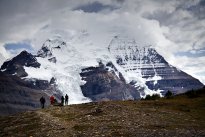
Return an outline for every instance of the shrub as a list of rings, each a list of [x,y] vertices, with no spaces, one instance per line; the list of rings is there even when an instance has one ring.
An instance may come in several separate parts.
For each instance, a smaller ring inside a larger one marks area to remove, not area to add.
[[[150,95],[146,95],[145,100],[156,100],[160,98],[160,95],[158,94],[153,94],[152,96]]]
[[[172,92],[168,90],[165,95],[166,98],[170,98],[174,95],[173,94]]]
[[[200,92],[192,89],[192,90],[185,93],[189,98],[195,98],[199,97]]]
[[[151,95],[146,95],[145,100],[151,100]]]

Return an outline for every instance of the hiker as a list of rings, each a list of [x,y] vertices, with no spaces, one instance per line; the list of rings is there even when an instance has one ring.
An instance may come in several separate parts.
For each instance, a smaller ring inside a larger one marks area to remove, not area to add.
[[[67,94],[65,96],[65,105],[68,105],[68,100],[69,98]]]
[[[46,101],[44,97],[43,96],[40,98],[41,108],[45,108],[44,107]]]
[[[52,106],[54,103],[54,101],[55,99],[53,95],[50,97],[50,102]]]
[[[63,107],[64,103],[64,96],[62,96],[61,99],[61,104]]]
[[[58,102],[56,98],[54,100],[54,104],[58,104]]]

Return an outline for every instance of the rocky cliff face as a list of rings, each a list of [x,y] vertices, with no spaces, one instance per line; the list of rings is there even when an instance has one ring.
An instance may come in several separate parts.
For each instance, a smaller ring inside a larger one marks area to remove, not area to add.
[[[114,71],[107,71],[110,69],[106,68],[110,65],[108,63],[105,67],[102,63],[99,67],[91,67],[83,69],[81,73],[80,74],[84,81],[85,79],[86,83],[87,84],[82,85],[81,88],[84,95],[85,96],[90,98],[94,101],[107,100],[131,100],[140,99],[140,96],[139,91],[137,91],[134,87],[129,84],[126,84],[124,79],[122,78],[124,77],[118,77],[115,73]]]
[[[196,79],[184,72],[171,65],[159,54],[158,54],[156,50],[150,47],[139,47],[134,40],[130,39],[122,38],[116,36],[111,42],[108,48],[111,54],[115,57],[117,64],[118,64],[128,73],[132,72],[130,73],[136,74],[136,76],[140,76],[144,79],[146,80],[146,85],[152,90],[161,90],[163,95],[168,90],[174,91],[172,92],[178,93],[192,89],[195,89],[203,87],[203,85],[200,81]]]

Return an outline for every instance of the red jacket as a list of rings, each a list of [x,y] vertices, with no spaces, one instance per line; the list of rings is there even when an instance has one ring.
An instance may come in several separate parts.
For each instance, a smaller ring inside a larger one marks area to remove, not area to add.
[[[50,103],[53,104],[54,102],[54,96],[51,96],[50,99]]]

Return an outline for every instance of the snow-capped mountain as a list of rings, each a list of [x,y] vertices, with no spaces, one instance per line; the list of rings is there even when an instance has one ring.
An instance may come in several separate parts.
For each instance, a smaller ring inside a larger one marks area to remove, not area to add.
[[[58,100],[62,95],[69,94],[69,104],[85,103],[85,102],[105,100],[132,100],[139,99],[149,94],[157,93],[162,95],[169,90],[176,93],[180,93],[190,89],[200,88],[204,85],[196,79],[172,66],[154,49],[150,47],[139,47],[134,40],[117,36],[113,38],[107,48],[97,47],[89,40],[89,35],[86,33],[82,33],[76,36],[66,40],[59,36],[46,40],[35,56],[25,51],[24,51],[12,59],[5,62],[1,67],[1,71],[2,79],[0,79],[0,84],[7,80],[12,82],[8,84],[3,84],[6,89],[12,85],[16,86],[14,97],[19,96],[15,102],[20,106],[19,104],[28,104],[28,100],[33,99],[33,104],[31,108],[39,107],[39,98],[33,97],[43,95],[47,97],[54,94]],[[2,99],[7,97],[6,91],[2,95]],[[21,88],[30,92],[22,93]],[[24,101],[22,103],[22,97]],[[11,102],[3,100],[5,102]]]
[[[167,92],[169,90],[176,93],[180,93],[191,89],[196,89],[204,86],[203,85],[199,80],[198,80],[189,75],[182,71],[171,65],[159,54],[158,54],[156,50],[150,46],[146,47],[141,47],[136,44],[135,40],[116,36],[112,40],[109,45],[108,49],[113,56],[115,57],[116,61],[116,63],[122,67],[128,75],[132,74],[134,76],[143,78],[146,82],[146,84],[150,90],[155,91],[159,91],[163,94]],[[137,84],[138,81],[133,82]]]
[[[23,51],[18,55],[12,59],[5,62],[1,67],[2,79],[0,79],[0,84],[4,83],[5,79],[12,79],[10,83],[6,84],[3,89],[8,89],[11,87],[18,87],[12,90],[13,94],[11,94],[8,99],[5,91],[2,95],[2,99],[0,101],[6,102],[5,106],[9,112],[15,112],[22,111],[24,107],[23,105],[28,104],[28,100],[33,100],[32,105],[26,108],[30,109],[34,109],[39,106],[39,95],[46,95],[47,98],[53,94],[59,100],[61,95],[69,94],[69,104],[83,103],[92,101],[107,100],[119,100],[136,99],[140,99],[140,95],[138,91],[131,85],[127,84],[123,78],[122,74],[118,71],[112,63],[107,60],[102,61],[99,57],[101,56],[95,56],[97,53],[92,51],[93,47],[87,49],[86,53],[84,53],[72,45],[66,42],[59,37],[53,37],[55,38],[46,40],[41,48],[37,53],[37,55],[33,55],[27,52],[28,51]],[[13,102],[8,100],[15,98],[16,104],[10,106],[17,105],[20,107],[11,107],[6,104]],[[32,94],[36,92],[38,98],[35,98]],[[26,95],[21,94],[26,91]],[[18,96],[18,98],[14,97]]]
[[[80,103],[89,101],[94,100],[117,100],[136,99],[140,98],[139,92],[131,86],[127,84],[118,77],[119,73],[117,70],[113,70],[110,66],[106,66],[108,60],[102,61],[99,57],[94,57],[96,53],[91,50],[91,47],[86,53],[82,53],[76,46],[70,45],[74,43],[69,44],[60,38],[58,36],[57,38],[51,39],[46,40],[42,47],[37,53],[37,59],[40,64],[42,64],[40,68],[42,73],[46,74],[47,78],[39,76],[39,78],[48,80],[52,77],[56,78],[56,83],[57,87],[64,95],[67,94],[70,96],[70,103]],[[30,72],[28,77],[32,78],[33,77],[37,78],[36,75],[38,69],[30,68],[26,68],[27,72]],[[117,92],[116,88],[113,88],[114,86],[117,87],[117,86],[126,89],[126,93],[122,92]],[[105,67],[100,67],[100,63],[104,63]],[[114,94],[119,94],[118,97],[114,97]],[[88,59],[86,54],[90,55]],[[109,81],[105,83],[102,82],[103,81]],[[99,90],[101,86],[103,90]],[[88,72],[83,70],[90,70]],[[100,84],[99,79],[102,80]],[[82,42],[82,37],[80,37],[80,38]],[[88,69],[91,67],[94,69]],[[91,71],[93,75],[90,75]],[[94,86],[98,88],[93,88]],[[91,89],[88,87],[92,87]]]

